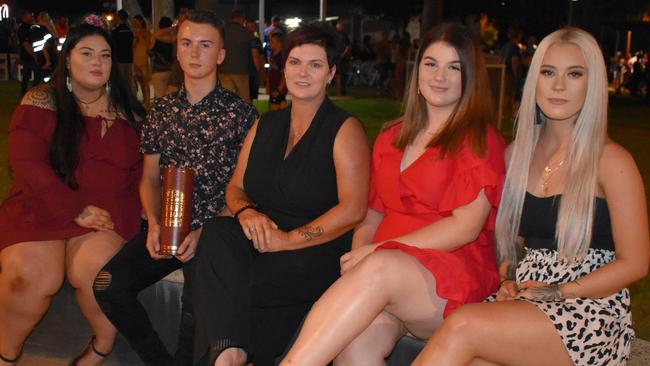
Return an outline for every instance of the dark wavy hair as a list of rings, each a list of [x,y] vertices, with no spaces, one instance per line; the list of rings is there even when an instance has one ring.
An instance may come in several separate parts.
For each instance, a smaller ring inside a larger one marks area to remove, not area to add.
[[[291,50],[296,47],[306,44],[313,44],[324,48],[327,58],[329,69],[338,64],[343,43],[343,41],[336,31],[334,27],[326,23],[320,22],[314,22],[300,26],[286,36],[284,47],[284,59],[286,60]]]
[[[119,73],[114,42],[106,30],[96,26],[84,23],[70,29],[59,57],[59,61],[51,82],[54,88],[54,95],[57,121],[50,149],[49,159],[52,167],[58,177],[68,186],[73,189],[78,189],[78,185],[74,176],[74,172],[78,165],[79,159],[79,150],[81,139],[85,130],[85,121],[73,94],[67,89],[66,78],[70,75],[67,66],[70,54],[80,40],[90,36],[102,36],[110,46],[112,63],[109,79],[111,87],[109,96],[110,102],[119,113],[126,117],[135,131],[140,132],[140,121],[146,114],[145,110],[132,93],[126,82]]]

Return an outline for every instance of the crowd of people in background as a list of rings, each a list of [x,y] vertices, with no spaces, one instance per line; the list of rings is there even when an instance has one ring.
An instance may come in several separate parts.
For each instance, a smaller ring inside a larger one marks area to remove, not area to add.
[[[348,86],[368,86],[376,88],[380,94],[398,99],[403,99],[407,75],[419,44],[420,20],[416,15],[408,23],[384,31],[361,35],[360,39],[351,40],[350,24],[342,20],[335,21],[335,26],[345,46],[335,80],[337,96],[346,96]],[[141,14],[131,16],[122,9],[107,26],[118,40],[120,66],[128,82],[147,108],[151,100],[177,88],[180,79],[178,66],[174,67],[174,46],[176,29],[187,9],[181,9],[177,18],[162,17],[156,26]],[[272,51],[288,32],[280,16],[273,16],[261,34],[257,33],[258,25],[256,19],[246,19],[243,13],[235,11],[227,22],[227,30],[231,35],[227,41],[231,56],[220,72],[220,81],[248,101],[257,99],[261,87],[269,96],[269,108],[276,108],[285,101],[286,90],[276,90],[278,54]],[[497,21],[482,12],[478,17],[469,19],[469,27],[478,33],[481,50],[497,58],[488,58],[488,63],[496,62],[505,64],[504,105],[512,111],[516,110],[522,92],[524,78],[538,42],[535,36],[524,37],[524,32],[513,24],[499,32]],[[24,11],[16,30],[21,71],[21,91],[24,95],[31,80],[32,86],[48,80],[56,64],[57,54],[69,28],[67,16],[59,16],[52,22],[47,12],[39,12],[35,15],[30,11]],[[608,73],[610,85],[617,94],[625,93],[649,99],[650,71],[646,67],[648,60],[647,52],[642,50],[627,56],[618,50],[610,59]]]

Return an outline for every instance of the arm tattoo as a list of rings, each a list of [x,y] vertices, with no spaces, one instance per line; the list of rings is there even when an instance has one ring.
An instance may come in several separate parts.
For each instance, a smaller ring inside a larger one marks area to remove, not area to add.
[[[308,241],[313,240],[311,239],[321,236],[324,232],[321,226],[314,227],[310,226],[305,226],[298,229],[299,234],[302,236]]]
[[[565,299],[558,284],[554,284],[546,286],[531,289],[530,293],[533,300],[550,301],[564,301]]]
[[[518,246],[517,245],[517,249],[514,262],[511,262],[507,263],[506,272],[504,280],[509,280],[516,281],[516,269],[519,262],[522,258],[523,257],[522,248]]]

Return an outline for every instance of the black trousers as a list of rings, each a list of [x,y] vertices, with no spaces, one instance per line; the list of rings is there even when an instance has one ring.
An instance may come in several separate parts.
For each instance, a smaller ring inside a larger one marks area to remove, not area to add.
[[[21,97],[27,92],[28,88],[28,84],[30,83],[30,79],[32,79],[31,83],[31,87],[33,87],[42,83],[43,83],[44,73],[40,66],[30,63],[26,63],[22,65],[21,76]]]
[[[166,260],[155,260],[151,258],[146,248],[146,231],[139,234],[126,244],[106,265],[99,273],[93,287],[95,296],[99,306],[113,324],[147,365],[163,366],[168,365],[192,365],[192,353],[194,328],[193,311],[191,300],[191,289],[193,260],[185,264],[174,258]],[[174,357],[168,352],[159,336],[153,328],[150,320],[145,309],[137,298],[139,292],[160,280],[170,273],[182,267],[185,279],[182,298],[182,304],[178,348]]]
[[[349,236],[338,242],[332,242],[310,248],[272,253],[259,253],[253,247],[252,242],[246,239],[238,222],[230,217],[216,217],[205,223],[197,250],[193,296],[196,315],[195,358],[210,364],[222,350],[231,347],[243,348],[256,366],[275,365],[275,360],[284,350],[311,306],[320,296],[339,276],[339,256],[349,249]]]

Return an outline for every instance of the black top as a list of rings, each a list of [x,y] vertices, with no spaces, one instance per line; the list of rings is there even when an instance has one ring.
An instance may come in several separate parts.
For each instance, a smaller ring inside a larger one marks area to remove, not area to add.
[[[134,35],[130,28],[125,24],[122,23],[115,27],[111,33],[116,45],[116,56],[118,63],[133,63],[133,43]]]
[[[334,142],[340,127],[350,115],[345,111],[335,106],[327,97],[320,107],[308,129],[286,158],[284,158],[290,131],[290,107],[282,110],[269,112],[262,116],[252,145],[244,178],[244,186],[247,194],[258,206],[258,210],[269,216],[284,231],[292,230],[308,223],[338,204],[338,193],[333,154]],[[351,237],[350,232],[341,237],[349,245]]]
[[[557,243],[555,239],[555,232],[559,206],[561,195],[545,197],[538,197],[526,192],[520,223],[519,235],[525,238],[525,246],[532,249],[548,249],[557,250]],[[592,240],[589,248],[598,249],[602,249],[614,251],[614,241],[612,235],[611,225],[609,212],[606,200],[602,198],[596,198],[595,217],[593,223]]]
[[[153,59],[152,66],[152,72],[159,72],[170,71],[173,63],[175,59],[174,48],[174,44],[156,40],[151,50],[152,58]]]
[[[258,115],[254,107],[240,98],[235,93],[223,88],[217,83],[216,88],[197,103],[191,104],[187,99],[187,94],[184,86],[178,91],[156,99],[143,124],[141,144],[141,152],[145,154],[160,154],[160,167],[191,167],[195,173],[193,190],[191,230],[202,226],[205,221],[215,216],[225,207],[225,188],[232,175],[240,148],[246,134]]]
[[[229,22],[224,27],[224,47],[226,50],[226,56],[223,62],[219,67],[219,72],[225,74],[231,74],[248,75],[249,71],[248,68],[252,58],[251,50],[256,47],[253,35],[239,23]]]
[[[20,60],[23,65],[34,65],[35,61],[33,57],[27,52],[23,46],[23,42],[27,43],[29,48],[32,49],[31,28],[32,24],[26,23],[22,23],[18,29],[17,33],[20,45],[19,46],[19,50]]]

